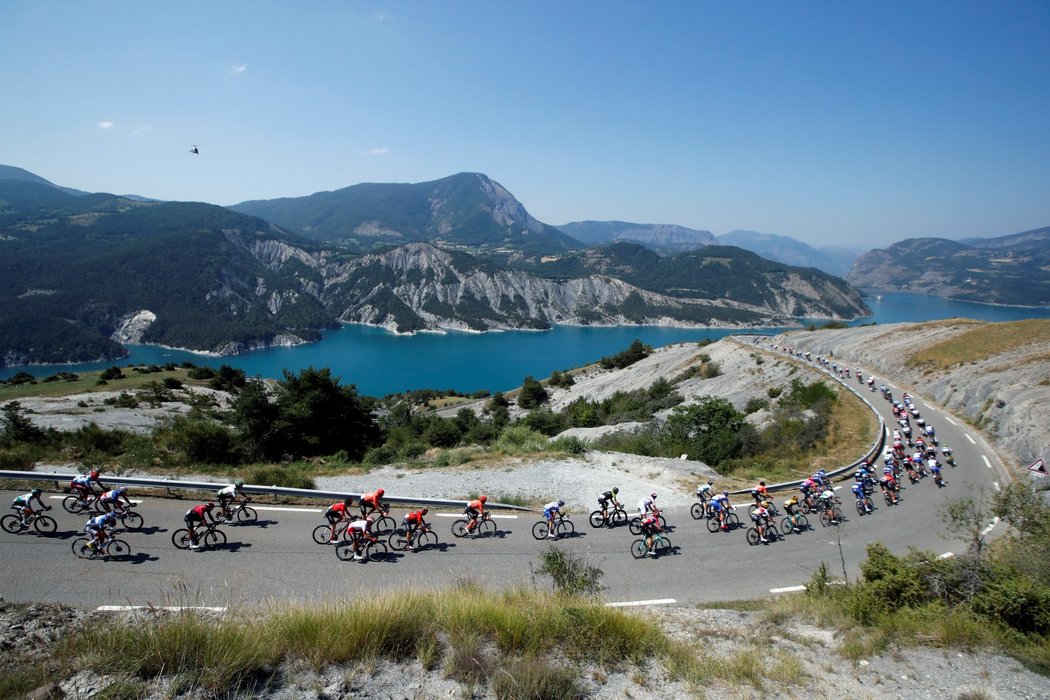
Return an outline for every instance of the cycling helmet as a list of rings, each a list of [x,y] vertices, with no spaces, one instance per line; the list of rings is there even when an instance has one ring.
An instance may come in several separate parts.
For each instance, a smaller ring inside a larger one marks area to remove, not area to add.
[[[234,482],[234,486],[237,488],[240,488],[244,486],[244,481],[240,479],[239,479]]]
[[[650,497],[654,499],[657,498],[657,494],[656,492],[652,492],[650,495]]]
[[[99,470],[95,469],[90,472],[90,478],[95,479],[99,478],[100,474]]]
[[[216,504],[213,502],[209,502],[205,504],[205,508],[209,510],[215,508]]]
[[[616,493],[617,495],[619,491],[618,487],[614,487],[612,488],[612,492],[615,496]]]
[[[375,491],[377,497],[381,497],[385,494],[385,490],[381,488],[380,488]]]
[[[109,512],[103,515],[103,521],[111,524],[116,522],[117,518],[116,514],[112,512]]]
[[[127,487],[122,486],[115,489],[114,488],[114,493],[118,495],[125,495],[128,491]]]
[[[708,480],[707,483],[708,486],[713,486],[713,480]]]
[[[558,503],[559,507],[564,506],[565,504],[564,500],[559,499]]]
[[[428,508],[424,507],[420,509],[420,515],[426,515],[428,512]]]
[[[344,505],[349,506],[351,506],[353,502],[353,498],[348,497],[343,500]]]
[[[729,496],[729,492],[728,491],[724,491],[723,494],[723,496],[727,497]]]
[[[37,496],[41,495],[42,491],[40,488],[36,488],[32,489],[31,494],[33,496]]]
[[[483,495],[480,495],[478,500],[483,503],[487,502],[487,495],[481,494]]]

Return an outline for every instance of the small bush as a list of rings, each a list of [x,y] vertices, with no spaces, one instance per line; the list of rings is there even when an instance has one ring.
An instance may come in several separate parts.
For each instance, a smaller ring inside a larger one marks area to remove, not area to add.
[[[552,544],[540,557],[540,565],[535,569],[536,573],[548,576],[552,579],[553,590],[561,594],[598,596],[604,588],[599,581],[605,573],[600,568],[589,565],[581,556]]]
[[[550,441],[549,450],[555,452],[564,452],[577,455],[585,453],[587,449],[586,444],[579,438],[575,436],[563,436]]]
[[[291,465],[286,467],[280,466],[259,466],[249,469],[243,478],[247,483],[259,485],[274,486],[288,488],[311,489],[316,488],[313,478],[307,474],[305,465]]]

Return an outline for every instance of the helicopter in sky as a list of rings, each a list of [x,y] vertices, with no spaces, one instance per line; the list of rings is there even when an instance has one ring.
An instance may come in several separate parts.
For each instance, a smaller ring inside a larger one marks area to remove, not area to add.
[[[199,155],[199,145],[192,145],[190,151],[191,154]]]

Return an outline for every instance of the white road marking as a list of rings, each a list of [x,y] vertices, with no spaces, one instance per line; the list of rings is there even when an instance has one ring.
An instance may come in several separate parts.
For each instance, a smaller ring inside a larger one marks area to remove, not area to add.
[[[675,604],[677,599],[671,599],[659,599],[606,603],[604,607],[632,607],[654,605]]]
[[[459,518],[466,517],[462,514],[448,513],[436,513],[435,516],[438,517],[446,517]],[[491,515],[490,517],[494,519],[516,519],[520,516],[514,515]]]
[[[982,455],[982,459],[983,459],[985,463],[987,468],[991,469],[992,467],[991,463],[985,455]]]
[[[64,494],[60,495],[53,495],[49,496],[50,499],[55,500],[63,500],[69,496],[74,494]],[[140,500],[130,499],[131,503],[135,505],[141,504],[144,501]]]
[[[972,444],[976,444],[972,437],[968,434],[963,433],[965,434],[964,435],[971,443]]]
[[[947,552],[937,557],[939,559],[945,559],[953,557],[955,555],[951,552]]]
[[[795,586],[790,586],[778,588],[773,588],[769,589],[770,593],[777,594],[782,593],[793,592],[797,592],[802,591],[806,589],[805,585],[797,585]]]
[[[893,383],[886,382],[886,386],[896,389],[897,388],[896,385],[891,384]]]
[[[158,610],[178,611],[187,610],[201,610],[224,613],[228,608],[224,607],[192,606],[158,606],[140,605],[142,606],[130,605],[121,606],[115,605],[103,605],[96,608],[96,611],[107,612],[114,612],[149,609]]]
[[[946,416],[944,416],[945,420],[946,420],[954,426],[955,426],[959,425],[952,420],[952,419]]]
[[[261,511],[295,512],[316,513],[323,513],[325,509],[309,508],[280,507],[272,506],[260,506],[252,505],[251,507],[256,510]]]

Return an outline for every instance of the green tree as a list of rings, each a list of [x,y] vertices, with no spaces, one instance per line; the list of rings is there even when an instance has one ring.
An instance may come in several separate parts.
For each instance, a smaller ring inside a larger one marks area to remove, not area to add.
[[[277,397],[278,417],[273,427],[283,451],[295,457],[329,455],[344,450],[350,460],[358,461],[368,448],[378,443],[379,429],[372,415],[370,403],[361,398],[353,385],[341,386],[337,378],[332,377],[330,368],[318,369],[311,366],[300,371],[297,375],[285,369],[283,380],[278,384]]]
[[[279,438],[275,433],[273,427],[279,415],[279,409],[275,401],[272,401],[266,386],[262,381],[253,381],[247,383],[238,395],[234,403],[231,421],[239,430],[242,448],[249,460],[272,457],[279,457],[283,451],[283,446],[279,444]]]
[[[542,384],[530,375],[525,378],[518,397],[518,406],[527,410],[531,410],[548,401],[549,397],[545,389]]]
[[[19,401],[10,401],[3,405],[0,417],[0,440],[7,444],[22,443],[38,443],[44,441],[47,432],[33,424],[25,414]]]
[[[743,414],[737,411],[727,399],[705,395],[694,404],[676,407],[665,425],[666,442],[676,451],[680,450],[712,466],[716,466],[741,454],[741,433],[745,424]]]

